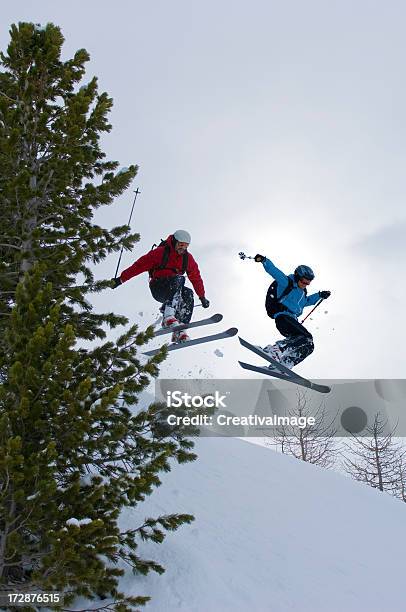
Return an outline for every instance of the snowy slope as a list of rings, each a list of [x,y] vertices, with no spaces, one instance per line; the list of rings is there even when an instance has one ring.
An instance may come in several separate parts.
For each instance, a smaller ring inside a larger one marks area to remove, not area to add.
[[[404,554],[406,547],[406,504],[333,472],[324,470],[238,439],[222,438],[205,438],[197,441],[198,460],[191,464],[174,467],[173,471],[164,477],[162,486],[137,510],[128,511],[123,517],[123,524],[134,527],[145,517],[172,512],[190,512],[196,516],[194,523],[168,535],[163,544],[144,543],[139,550],[145,557],[157,560],[167,568],[165,574],[136,577],[128,573],[122,583],[128,593],[153,596],[145,610],[202,612],[233,611],[363,612],[402,611],[406,609]]]

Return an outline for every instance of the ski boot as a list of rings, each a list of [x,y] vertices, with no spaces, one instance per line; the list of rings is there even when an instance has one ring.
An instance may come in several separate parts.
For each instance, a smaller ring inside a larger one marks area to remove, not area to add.
[[[282,362],[283,357],[283,353],[280,347],[276,344],[274,345],[269,345],[265,346],[262,350],[267,353],[268,353],[270,357],[274,359],[275,361]]]
[[[163,316],[162,327],[173,327],[180,324],[179,323],[179,322],[175,315],[175,311],[173,307],[169,306],[165,306],[163,313]]]
[[[173,332],[172,337],[171,339],[172,343],[181,343],[190,340],[190,338],[188,334],[184,331],[175,331],[177,332]]]

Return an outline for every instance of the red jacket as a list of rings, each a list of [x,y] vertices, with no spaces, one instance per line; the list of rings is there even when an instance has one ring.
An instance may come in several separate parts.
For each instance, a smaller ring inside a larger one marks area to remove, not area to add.
[[[182,274],[183,260],[183,255],[179,255],[175,250],[173,246],[173,237],[171,234],[166,241],[170,246],[169,258],[165,268],[161,270],[155,269],[161,265],[164,254],[164,246],[160,246],[152,250],[138,259],[129,267],[122,272],[120,276],[121,281],[125,282],[135,276],[147,271],[152,273],[150,282],[158,278],[176,276],[175,268],[178,274]],[[205,297],[205,290],[198,266],[192,255],[188,251],[188,261],[186,273],[193,286],[194,289],[199,298]]]

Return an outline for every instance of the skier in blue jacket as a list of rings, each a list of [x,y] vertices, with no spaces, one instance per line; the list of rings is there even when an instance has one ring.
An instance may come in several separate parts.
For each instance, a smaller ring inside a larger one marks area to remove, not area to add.
[[[285,339],[277,342],[273,345],[269,345],[263,348],[272,357],[287,367],[292,368],[313,352],[314,348],[313,338],[309,331],[298,321],[298,317],[302,314],[304,307],[314,305],[321,299],[327,299],[330,295],[331,291],[321,291],[307,296],[307,288],[314,278],[314,273],[309,266],[301,265],[296,268],[293,274],[287,275],[275,266],[273,262],[263,255],[256,254],[255,261],[263,264],[264,270],[276,280],[269,287],[265,304],[268,316],[274,319],[276,327]]]

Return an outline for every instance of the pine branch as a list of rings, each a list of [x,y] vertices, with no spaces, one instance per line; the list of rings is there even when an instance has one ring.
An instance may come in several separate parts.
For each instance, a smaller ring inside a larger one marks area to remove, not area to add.
[[[18,100],[12,98],[5,93],[5,92],[0,90],[0,95],[2,96],[11,102],[18,104]]]

